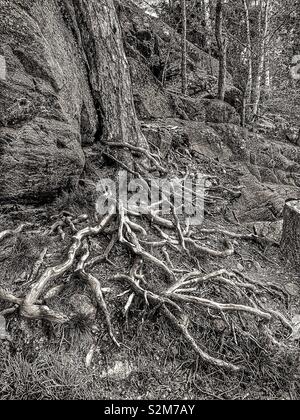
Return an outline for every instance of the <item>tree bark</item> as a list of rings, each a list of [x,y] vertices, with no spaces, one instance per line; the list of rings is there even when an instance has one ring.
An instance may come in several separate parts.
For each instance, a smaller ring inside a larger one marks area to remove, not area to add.
[[[295,201],[286,202],[284,213],[284,221],[282,238],[281,243],[281,252],[288,262],[292,264],[295,268],[300,268],[300,201]]]
[[[89,69],[90,84],[100,121],[100,134],[102,139],[107,142],[122,142],[140,146],[147,147],[147,143],[140,130],[134,106],[129,66],[124,50],[121,29],[113,0],[65,0],[73,3],[79,32],[83,49],[86,55],[86,59]]]
[[[216,33],[216,39],[219,52],[219,71],[218,94],[218,98],[223,101],[225,100],[226,86],[227,62],[227,41],[223,34],[223,18],[224,20],[223,11],[223,7],[224,5],[223,0],[217,0],[216,13],[216,23],[215,27]]]

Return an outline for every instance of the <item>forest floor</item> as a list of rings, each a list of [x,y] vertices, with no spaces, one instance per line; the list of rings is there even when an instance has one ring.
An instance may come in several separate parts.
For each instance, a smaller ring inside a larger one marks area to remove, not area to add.
[[[98,314],[93,324],[79,317],[70,325],[59,326],[43,321],[26,321],[16,313],[7,317],[6,330],[11,339],[0,342],[0,399],[243,399],[297,399],[300,395],[299,349],[296,345],[290,353],[283,347],[274,353],[270,351],[264,340],[240,336],[232,323],[220,327],[217,316],[212,321],[206,313],[189,309],[193,316],[191,329],[198,343],[212,353],[241,363],[245,369],[241,373],[232,374],[203,362],[193,351],[181,336],[156,308],[149,308],[143,299],[135,299],[128,313],[123,315],[128,295],[123,285],[114,286],[106,297],[116,336],[122,347],[117,348],[108,335],[102,315]],[[47,239],[36,232],[34,228],[45,229],[53,224],[51,217],[63,210],[78,215],[92,210],[93,202],[89,208],[82,190],[60,199],[51,207],[24,210],[8,208],[7,214],[3,213],[0,220],[0,231],[22,222],[33,222],[32,232],[21,233],[7,240],[1,250],[1,282],[10,290],[21,294],[29,288],[23,273],[29,271],[45,246],[49,256],[45,266],[60,262],[70,246],[71,230],[63,241],[58,233]],[[300,274],[288,267],[280,255],[278,245],[273,243],[262,246],[253,242],[238,240],[234,254],[224,259],[205,256],[199,259],[199,266],[203,274],[224,268],[265,284],[275,283],[287,292],[288,300],[276,293],[262,297],[266,307],[280,308],[290,319],[299,314],[300,292]],[[222,166],[203,157],[192,158],[190,154],[172,150],[170,162],[177,162],[177,171],[184,172],[187,166],[191,172],[200,170],[212,176],[222,177],[222,185],[231,190],[237,182],[234,170],[224,172]],[[250,226],[224,220],[223,208],[230,206],[231,199],[226,189],[218,193],[218,199],[208,205],[203,227],[213,229],[220,228],[239,233],[253,233]],[[120,245],[116,245],[109,264],[103,264],[93,272],[105,288],[112,288],[111,279],[116,273],[129,272],[133,258]],[[49,300],[53,308],[74,310],[74,298],[90,294],[87,288],[79,278],[67,276],[64,280],[65,287],[60,296]],[[204,235],[201,239],[206,246],[220,248],[225,236],[218,234],[211,236]],[[189,257],[170,251],[173,266],[183,269],[189,265]],[[151,266],[147,274],[153,289],[160,287],[161,279],[156,269]],[[96,339],[97,345],[91,366],[86,367],[86,358]],[[204,286],[203,295],[218,296],[219,288]],[[110,234],[96,247],[106,248],[110,238]],[[0,303],[0,311],[8,306]],[[156,239],[152,234],[147,240]]]

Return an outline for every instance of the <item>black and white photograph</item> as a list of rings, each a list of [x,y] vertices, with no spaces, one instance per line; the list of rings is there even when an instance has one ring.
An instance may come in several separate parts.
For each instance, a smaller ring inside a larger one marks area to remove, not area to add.
[[[98,401],[98,416],[128,418],[172,416],[189,418],[202,416],[202,401],[300,400],[300,0],[0,0],[0,400],[69,400]]]

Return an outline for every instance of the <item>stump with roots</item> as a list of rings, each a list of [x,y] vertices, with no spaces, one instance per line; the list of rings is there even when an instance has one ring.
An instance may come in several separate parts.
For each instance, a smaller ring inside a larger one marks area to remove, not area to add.
[[[281,250],[283,255],[286,259],[292,266],[296,268],[300,268],[300,201],[294,200],[286,203],[284,210],[284,220],[282,237],[281,244]]]
[[[56,222],[51,227],[37,232],[44,237],[58,235],[63,242],[68,234],[71,242],[66,256],[57,265],[45,264],[45,250],[32,269],[29,286],[22,297],[0,287],[0,299],[10,305],[1,315],[8,315],[17,310],[22,317],[32,320],[43,320],[61,324],[72,322],[72,315],[49,307],[44,303],[50,301],[46,298],[61,294],[63,282],[66,277],[72,281],[75,277],[86,284],[98,306],[112,341],[118,348],[121,344],[117,338],[105,292],[105,288],[97,276],[95,267],[104,264],[111,264],[111,257],[116,245],[132,255],[132,264],[128,271],[122,272],[117,267],[113,275],[104,281],[109,282],[113,291],[116,284],[124,290],[124,313],[129,314],[133,302],[137,298],[144,303],[146,310],[156,310],[169,321],[178,334],[178,340],[184,339],[199,358],[204,362],[232,372],[243,370],[240,354],[249,350],[262,337],[267,346],[266,352],[270,352],[274,348],[287,349],[293,327],[285,311],[278,311],[278,300],[282,303],[281,307],[286,309],[286,292],[276,284],[265,283],[247,277],[237,271],[221,268],[209,273],[200,265],[204,258],[221,260],[234,255],[239,241],[249,241],[260,245],[265,240],[252,233],[246,234],[233,232],[222,229],[212,229],[194,228],[181,220],[172,200],[170,204],[172,211],[169,218],[164,218],[157,209],[150,207],[148,213],[140,214],[130,211],[123,202],[115,203],[100,221],[93,220],[86,215],[78,216],[65,213],[57,216]],[[222,325],[220,332],[220,350],[224,347],[224,330],[231,331],[237,351],[232,353],[229,361],[221,350],[210,354],[206,349],[206,343],[199,343],[194,334],[194,325],[202,324]],[[135,151],[142,155],[146,154],[152,164],[158,169],[162,168],[161,156],[140,149]],[[16,229],[0,232],[0,242],[27,229],[26,225]],[[103,237],[109,234],[111,239],[105,251],[99,255],[100,243]],[[216,244],[213,248],[203,243],[204,239],[217,237]],[[96,341],[87,357],[87,364],[90,365],[97,343]],[[267,294],[270,301],[275,297],[276,309],[265,305]],[[185,261],[184,267],[176,265],[180,253]],[[249,342],[249,346],[245,349],[238,343]],[[116,144],[110,147],[120,147]]]

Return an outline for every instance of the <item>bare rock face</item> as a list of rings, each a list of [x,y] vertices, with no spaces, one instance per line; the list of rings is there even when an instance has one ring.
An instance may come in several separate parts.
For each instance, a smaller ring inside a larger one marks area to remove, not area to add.
[[[0,80],[0,203],[11,202],[40,202],[50,200],[61,190],[76,185],[84,167],[85,161],[81,143],[87,144],[92,141],[98,127],[98,120],[88,82],[87,69],[76,33],[76,26],[64,0],[42,0],[36,1],[28,0],[16,1],[0,0],[0,54],[5,61],[6,73]]]
[[[137,52],[139,57],[139,62],[146,62],[153,74],[157,79],[162,80],[163,71],[167,65],[166,84],[167,88],[180,92],[181,90],[181,36],[175,30],[159,19],[145,12],[130,0],[117,0],[119,15],[125,39],[126,54],[130,57],[137,58]],[[193,44],[189,42],[187,43],[188,65],[187,71],[188,75],[188,95],[198,95],[209,94],[216,95],[218,82],[219,64],[218,60],[203,51]],[[232,77],[228,72],[227,76],[228,90],[233,89],[232,84]],[[170,44],[172,44],[172,60],[168,59],[170,51]]]
[[[264,237],[274,242],[279,244],[281,240],[283,224],[283,222],[281,219],[273,222],[255,222],[254,227],[256,232],[259,236]],[[249,229],[253,228],[253,224],[249,225]]]
[[[223,143],[231,150],[232,155],[231,160],[235,160],[242,161],[240,160],[248,161],[250,154],[248,148],[249,134],[248,130],[234,124],[224,123],[211,123],[210,125],[219,135],[222,139]]]
[[[214,159],[215,157],[228,152],[220,137],[214,129],[204,123],[196,121],[188,121],[175,118],[171,119],[161,120],[142,124],[142,129],[149,143],[153,144],[161,150],[164,157],[167,155],[171,147],[184,149],[188,148],[193,152],[201,154]]]

